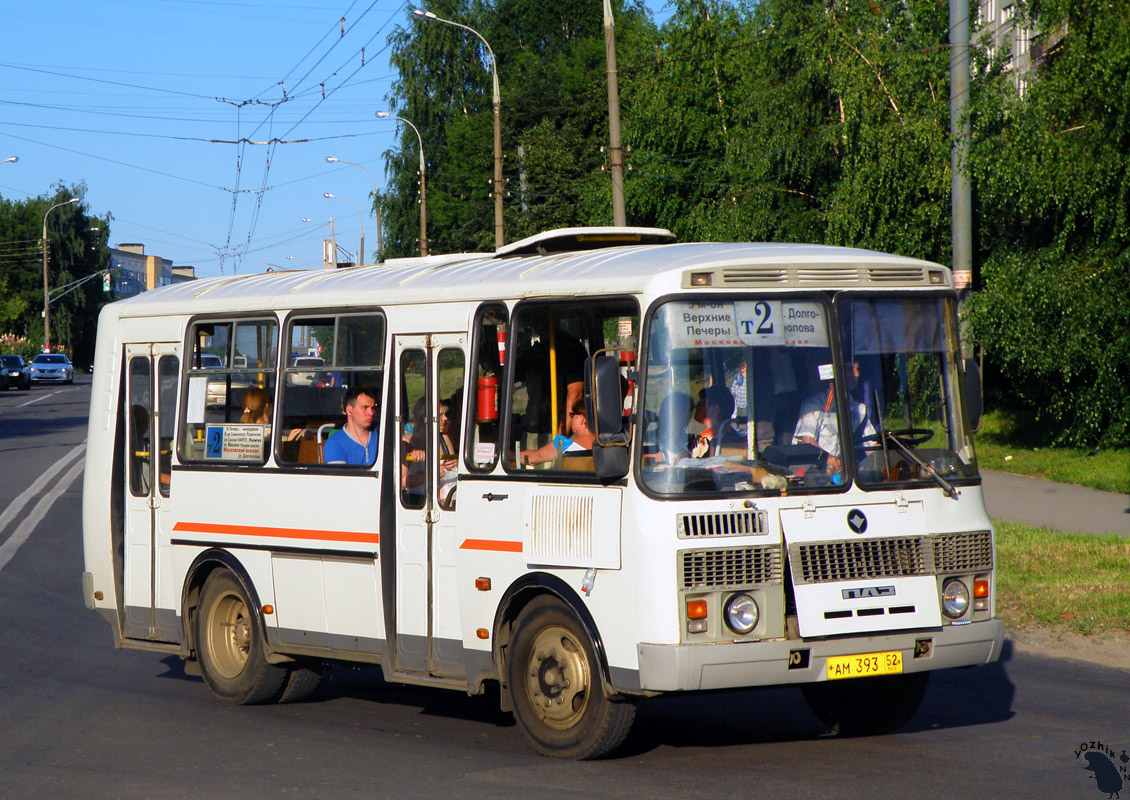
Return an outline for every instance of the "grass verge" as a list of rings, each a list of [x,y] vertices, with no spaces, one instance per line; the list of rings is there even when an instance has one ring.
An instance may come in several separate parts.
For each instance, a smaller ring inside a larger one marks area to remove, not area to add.
[[[1034,443],[1031,433],[1023,431],[1013,416],[1005,412],[995,411],[984,415],[981,429],[975,440],[979,467],[1122,493],[1130,493],[1130,449],[1103,450],[1092,456],[1090,450],[1081,449],[1042,447]]]
[[[1011,630],[1062,626],[1079,633],[1088,634],[1106,631],[1130,632],[1130,539],[1114,536],[1094,536],[1061,533],[1016,523],[994,521],[997,534],[997,613]]]

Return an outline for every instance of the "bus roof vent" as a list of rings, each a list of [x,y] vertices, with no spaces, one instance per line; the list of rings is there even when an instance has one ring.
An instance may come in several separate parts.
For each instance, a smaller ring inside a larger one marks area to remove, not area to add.
[[[872,283],[927,283],[926,272],[922,267],[912,266],[887,266],[873,266],[868,269],[870,279]]]
[[[581,251],[631,245],[669,244],[675,241],[675,235],[666,229],[625,227],[577,227],[547,231],[498,248],[494,257],[521,255],[542,255],[551,253]]]

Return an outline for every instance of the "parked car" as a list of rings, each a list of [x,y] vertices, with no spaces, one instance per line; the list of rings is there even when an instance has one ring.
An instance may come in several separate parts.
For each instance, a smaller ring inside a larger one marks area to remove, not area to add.
[[[73,383],[73,367],[68,357],[64,354],[52,353],[40,353],[30,362],[30,381],[35,382]]]
[[[325,360],[319,357],[307,356],[299,356],[292,360],[292,367],[306,371],[286,374],[286,382],[291,385],[303,385],[307,386],[316,384],[320,373],[316,371],[325,366]]]
[[[30,371],[29,366],[20,355],[2,355],[0,359],[0,387],[6,390],[11,387],[25,390],[30,389]]]

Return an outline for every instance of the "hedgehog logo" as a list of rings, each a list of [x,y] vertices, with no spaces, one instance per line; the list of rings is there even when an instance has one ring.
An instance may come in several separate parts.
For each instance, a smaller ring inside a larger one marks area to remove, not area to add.
[[[1117,756],[1115,749],[1099,741],[1083,742],[1075,751],[1075,757],[1085,762],[1083,770],[1091,773],[1087,778],[1094,780],[1096,789],[1110,800],[1120,800],[1120,793],[1130,779],[1126,765],[1130,762],[1130,758],[1124,749]]]

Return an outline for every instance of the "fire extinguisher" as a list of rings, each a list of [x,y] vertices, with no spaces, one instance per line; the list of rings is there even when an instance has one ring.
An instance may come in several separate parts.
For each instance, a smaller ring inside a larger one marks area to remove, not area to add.
[[[498,380],[492,375],[485,375],[477,380],[477,422],[481,423],[496,422],[498,418]]]

